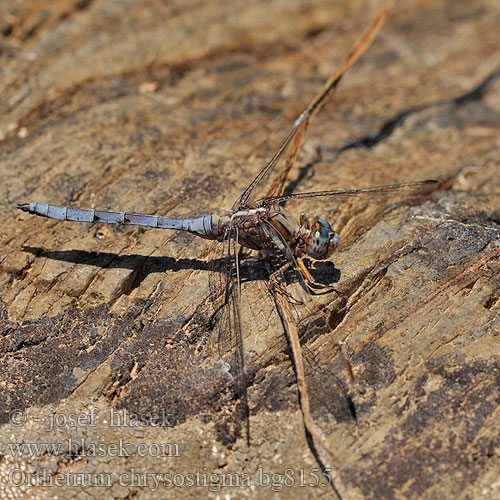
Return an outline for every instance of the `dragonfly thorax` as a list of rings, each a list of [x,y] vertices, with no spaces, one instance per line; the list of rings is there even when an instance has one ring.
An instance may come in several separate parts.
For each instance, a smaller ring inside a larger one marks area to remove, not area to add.
[[[319,260],[327,259],[338,246],[339,238],[338,234],[333,231],[329,223],[323,219],[316,219],[313,223],[305,241],[306,249],[307,254],[312,258]]]

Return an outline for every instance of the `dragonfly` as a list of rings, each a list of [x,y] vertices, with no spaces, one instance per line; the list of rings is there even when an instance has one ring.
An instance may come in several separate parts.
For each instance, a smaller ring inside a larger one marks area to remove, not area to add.
[[[38,202],[20,203],[16,207],[31,214],[66,221],[130,225],[183,231],[215,242],[226,257],[216,260],[222,268],[210,278],[210,289],[223,300],[225,313],[219,322],[217,339],[222,355],[229,353],[229,371],[234,380],[236,395],[248,409],[247,377],[243,344],[241,304],[242,284],[242,268],[253,252],[264,258],[267,266],[266,279],[289,341],[293,357],[305,430],[308,435],[334,456],[312,419],[298,328],[300,319],[293,308],[308,296],[329,293],[336,290],[331,285],[321,282],[313,276],[307,261],[326,261],[338,246],[339,236],[327,220],[319,218],[311,220],[303,213],[297,218],[283,206],[287,203],[302,199],[338,200],[359,197],[379,197],[420,195],[434,190],[437,181],[428,180],[357,189],[320,191],[285,194],[289,174],[300,153],[306,129],[337,87],[345,73],[370,46],[380,30],[394,2],[389,1],[349,52],[340,66],[330,77],[319,92],[295,121],[292,128],[272,157],[234,203],[230,211],[222,215],[208,214],[193,218],[176,219],[157,215],[75,208]],[[291,281],[305,293],[300,296],[288,290]],[[246,411],[247,440],[249,436],[248,410]],[[257,196],[258,191],[267,193],[262,197]]]

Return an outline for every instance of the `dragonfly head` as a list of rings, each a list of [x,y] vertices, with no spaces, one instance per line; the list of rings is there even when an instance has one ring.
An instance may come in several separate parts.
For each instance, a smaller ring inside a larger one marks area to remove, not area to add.
[[[338,246],[339,238],[338,234],[333,231],[329,223],[323,219],[318,219],[313,222],[309,233],[306,238],[306,250],[308,255],[312,258],[319,260],[327,259]]]

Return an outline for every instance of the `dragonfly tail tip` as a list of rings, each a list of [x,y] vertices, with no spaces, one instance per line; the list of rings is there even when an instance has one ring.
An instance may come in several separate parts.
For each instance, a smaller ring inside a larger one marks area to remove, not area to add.
[[[18,203],[16,208],[26,212],[29,212],[30,210],[30,204],[28,203]]]

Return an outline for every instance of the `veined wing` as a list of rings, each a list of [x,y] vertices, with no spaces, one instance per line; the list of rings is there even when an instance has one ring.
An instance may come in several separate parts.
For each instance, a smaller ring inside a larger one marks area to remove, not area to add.
[[[221,258],[215,259],[216,266],[209,275],[210,294],[214,304],[218,318],[215,330],[212,335],[211,341],[218,355],[223,371],[229,379],[234,392],[234,403],[236,408],[231,411],[231,415],[226,423],[228,428],[224,430],[225,438],[228,442],[237,438],[240,434],[241,421],[245,421],[247,442],[250,443],[248,401],[247,396],[247,380],[242,332],[241,315],[241,305],[240,246],[238,242],[238,227],[227,230],[222,243],[214,242],[219,246]]]
[[[215,298],[219,298],[216,325],[211,342],[220,359],[221,366],[234,390],[228,415],[224,417],[223,430],[228,441],[238,438],[242,433],[241,427],[245,420],[249,436],[248,417],[247,384],[259,366],[268,366],[278,353],[285,349],[286,342],[274,311],[273,296],[278,288],[269,286],[268,277],[289,261],[277,247],[276,253],[261,260],[237,251],[237,233],[234,229],[220,246],[224,246],[224,257],[217,258],[217,272],[210,273],[210,286]],[[308,350],[304,356],[307,375],[313,387],[313,402],[312,413],[314,418],[333,417],[337,421],[349,418],[349,398],[342,381],[346,373],[341,373],[338,377],[324,369],[326,364],[317,361]],[[308,301],[302,286],[297,280],[294,268],[290,268],[288,274],[293,275],[290,284],[278,271],[279,291],[285,293],[292,308],[295,320],[302,327],[321,316],[321,311],[313,311],[316,302]],[[250,359],[245,359],[244,337],[252,346]],[[257,398],[255,405],[273,405]],[[268,391],[265,387],[256,387],[256,391]],[[322,297],[323,303],[330,300],[326,297]],[[241,286],[245,291],[241,297]],[[269,322],[271,315],[275,320]],[[325,425],[332,424],[331,419]]]
[[[337,198],[368,197],[393,197],[424,194],[428,194],[438,187],[440,183],[436,180],[428,180],[424,181],[395,184],[358,189],[321,191],[311,192],[297,193],[284,196],[272,197],[267,197],[257,201],[258,206],[278,204],[291,200],[309,198],[326,198],[329,200]]]
[[[256,188],[267,176],[290,145],[288,156],[283,168],[274,180],[266,196],[273,197],[280,196],[283,192],[288,175],[300,151],[304,134],[309,124],[320,110],[328,97],[334,90],[349,67],[351,67],[370,46],[380,30],[395,0],[390,0],[375,19],[369,28],[352,48],[339,68],[329,78],[322,89],[314,98],[302,114],[296,120],[292,129],[269,162],[259,173],[245,190],[233,208],[234,209],[247,204]]]
[[[300,329],[304,333],[311,322],[318,314],[314,314],[311,295],[316,295],[315,290],[308,285],[297,268],[297,264],[292,252],[281,235],[270,223],[263,221],[263,227],[270,241],[274,243],[277,254],[281,254],[288,263],[288,268],[282,265],[277,271],[270,273],[269,290],[274,299],[276,307],[281,318],[293,357],[301,408],[305,429],[312,439],[313,454],[317,455],[316,445],[320,445],[327,450],[336,464],[340,462],[339,456],[328,446],[318,425],[317,416],[325,413],[320,411],[319,406],[329,407],[326,414],[327,430],[333,422],[328,418],[335,414],[338,419],[339,411],[332,412],[332,406],[324,403],[334,399],[343,406],[343,415],[355,416],[354,406],[344,383],[330,370],[317,370],[319,364],[311,352],[301,346],[300,337]],[[292,281],[287,278],[286,270],[291,271]],[[324,299],[325,294],[321,294],[325,305],[332,299]],[[319,457],[319,463],[323,468],[323,463]],[[323,316],[319,311],[319,319]],[[326,289],[332,292],[332,287]],[[332,486],[337,494],[336,488]]]

